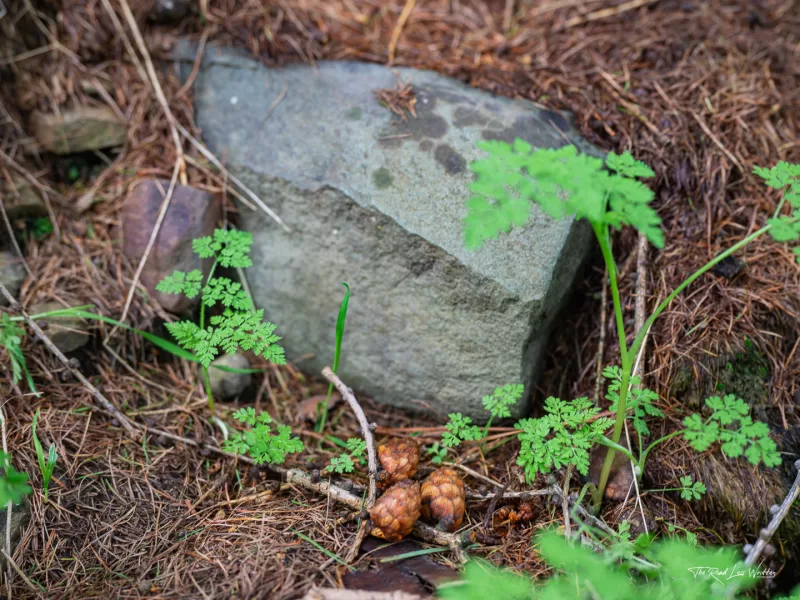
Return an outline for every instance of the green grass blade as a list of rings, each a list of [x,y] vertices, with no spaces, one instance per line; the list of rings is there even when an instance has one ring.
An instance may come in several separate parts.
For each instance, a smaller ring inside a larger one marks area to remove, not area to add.
[[[232,367],[225,365],[217,365],[211,364],[210,367],[211,368],[226,372],[232,373],[243,374],[254,374],[261,373],[263,369],[245,368],[240,368]]]
[[[31,428],[32,434],[32,438],[35,448],[40,469],[43,475],[44,474],[46,467],[44,452],[43,448],[37,434],[37,427],[40,411],[38,408],[33,419]]]
[[[346,288],[346,292],[339,309],[335,331],[336,338],[334,359],[332,369],[334,373],[337,372],[341,354],[341,349],[345,325],[351,290],[347,283],[342,282],[342,285]],[[318,410],[320,416],[315,428],[316,432],[321,433],[325,426],[327,420],[328,410],[328,405],[333,389],[333,384],[329,384],[329,386],[325,401],[319,405]]]
[[[330,558],[346,567],[352,571],[356,571],[357,570],[338,555],[325,548],[315,541],[302,533],[292,528],[289,530],[300,538],[309,543],[317,549],[325,554]]]
[[[190,352],[172,342],[154,334],[131,327],[114,319],[86,311],[80,310],[75,310],[72,314],[87,319],[100,321],[132,331],[161,349],[181,358],[189,360],[193,362],[198,362],[195,356]]]
[[[422,549],[380,559],[379,562],[384,563],[399,561],[420,556],[442,552],[448,552],[448,548],[435,547],[433,548]]]
[[[55,445],[51,445],[49,449],[48,458],[45,458],[43,447],[37,435],[37,427],[40,411],[38,408],[33,418],[31,430],[32,437],[43,482],[43,493],[46,500],[48,498],[49,486],[52,475],[55,465],[57,457]]]
[[[342,342],[350,295],[350,288],[348,284],[344,282],[342,284],[347,290],[341,304],[337,320],[335,332],[336,336],[335,354],[332,368],[334,373],[337,371],[340,359]]]

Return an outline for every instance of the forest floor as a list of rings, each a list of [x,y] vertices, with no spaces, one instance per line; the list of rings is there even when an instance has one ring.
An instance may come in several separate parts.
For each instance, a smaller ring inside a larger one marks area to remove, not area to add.
[[[243,0],[202,0],[169,25],[149,2],[128,2],[154,63],[180,38],[243,47],[269,65],[349,59],[431,69],[492,92],[570,111],[582,135],[603,150],[632,152],[656,171],[657,209],[664,222],[666,249],[639,255],[637,237],[626,232],[615,239],[624,308],[632,323],[637,291],[651,308],[704,262],[759,227],[779,199],[753,176],[752,167],[800,161],[800,12],[795,1],[652,0],[635,2],[550,0],[281,0],[266,3]],[[74,354],[84,375],[137,427],[133,436],[97,406],[90,392],[31,334],[22,346],[40,397],[2,380],[7,442],[17,468],[32,474],[31,519],[13,553],[14,570],[7,592],[15,597],[82,598],[297,598],[313,585],[338,587],[350,571],[383,568],[367,552],[345,567],[322,551],[345,557],[357,534],[355,521],[335,522],[353,511],[305,488],[273,481],[274,473],[217,453],[201,382],[191,365],[160,352],[133,333],[94,324],[90,343]],[[141,176],[169,178],[179,157],[168,117],[154,91],[124,11],[126,0],[25,0],[0,20],[0,103],[0,172],[7,182],[24,176],[46,199],[56,226],[51,233],[34,232],[28,222],[12,223],[29,271],[18,298],[23,308],[50,300],[68,306],[92,304],[101,315],[121,318],[137,266],[124,258],[116,241],[120,210],[131,185]],[[697,533],[703,543],[752,543],[791,472],[800,445],[800,269],[787,249],[760,239],[736,255],[741,264],[730,272],[709,273],[674,302],[652,331],[643,370],[644,382],[658,393],[665,416],[654,435],[670,432],[705,393],[721,388],[742,394],[781,441],[787,467],[774,476],[716,457],[697,457],[676,437],[655,453],[643,478],[646,489],[670,487],[688,470],[710,487],[708,497],[691,505],[668,493],[642,493],[641,500],[658,532],[671,523]],[[590,264],[561,327],[554,335],[546,372],[534,397],[597,397],[598,368],[618,357],[611,304],[604,291],[602,262]],[[261,362],[263,369],[237,403],[219,403],[223,421],[239,406],[254,404],[291,426],[308,447],[284,466],[321,471],[340,450],[334,440],[359,436],[358,424],[345,403],[334,408],[326,437],[297,415],[298,403],[327,389],[321,378]],[[126,145],[103,165],[30,152],[30,112],[98,102],[112,105],[130,120]],[[469,503],[464,529],[476,535],[475,555],[540,576],[548,571],[530,545],[536,530],[563,523],[561,507],[532,500],[526,519],[509,525],[491,517],[488,501]],[[447,458],[463,466],[467,489],[474,493],[527,489],[514,459],[519,444],[513,440],[485,457],[475,445]],[[424,407],[412,415],[362,399],[369,420],[378,423],[377,437],[413,435],[426,447],[438,440],[446,417]],[[221,177],[195,165],[202,157],[183,139],[186,182],[224,197],[226,219],[236,223],[237,211]],[[191,88],[164,74],[160,84],[175,121],[200,138],[194,123]],[[47,502],[41,493],[30,423],[39,409],[38,434],[46,447],[55,442],[60,458]],[[135,292],[125,322],[142,330],[160,330],[165,313]],[[606,503],[604,517],[611,524],[632,516],[635,500]],[[780,546],[774,568],[782,572],[788,559],[797,567],[796,545]],[[434,560],[458,568],[455,556],[443,551]],[[492,513],[517,504],[499,501]],[[423,452],[422,473],[433,467]]]

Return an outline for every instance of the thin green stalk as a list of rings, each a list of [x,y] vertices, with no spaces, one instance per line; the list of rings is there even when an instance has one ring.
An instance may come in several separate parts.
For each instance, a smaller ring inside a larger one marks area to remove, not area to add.
[[[641,493],[650,493],[667,492],[682,491],[685,489],[691,489],[689,488],[683,487],[680,487],[676,488],[670,488],[654,489],[642,490]]]
[[[644,471],[644,466],[647,456],[651,450],[659,444],[665,441],[682,433],[684,430],[677,430],[660,438],[651,443],[643,453],[640,459],[639,463]]]
[[[626,350],[621,342],[622,368],[623,376],[620,389],[617,418],[611,440],[618,444],[622,427],[631,371],[631,365],[627,364],[628,355],[636,356],[647,332],[658,317],[677,296],[696,280],[726,258],[769,231],[772,225],[766,225],[718,255],[691,275],[668,296],[659,305],[646,321],[636,336],[630,348]],[[603,466],[597,491],[593,498],[594,505],[599,506],[602,500],[602,495],[606,485],[616,450],[609,447]],[[613,259],[607,242],[601,237],[599,228],[594,229],[600,243],[606,265],[613,264]],[[615,296],[614,306],[619,330],[621,319],[621,308]],[[612,296],[615,292],[616,278],[612,278]],[[647,453],[653,447],[653,443],[643,455],[642,464]],[[612,267],[609,267],[609,273],[612,274]]]
[[[623,316],[616,272],[616,267],[610,245],[608,227],[601,229],[597,225],[594,228],[609,275],[610,287],[614,306],[620,349],[622,376],[616,418],[611,440],[615,444],[619,443],[625,418],[628,391],[632,366],[629,359],[630,354],[627,347]],[[602,501],[603,494],[609,477],[616,451],[615,447],[609,447],[602,468],[597,488],[593,491],[592,498],[594,507],[599,507]]]
[[[205,391],[207,395],[209,408],[213,415],[215,412],[215,406],[212,389],[211,387],[208,369],[204,365],[202,368],[202,372]]]
[[[207,395],[209,409],[214,416],[215,412],[215,404],[207,367],[202,366],[202,375],[204,384],[204,388]],[[201,293],[200,309],[199,326],[201,330],[205,330],[205,311],[206,305]],[[205,282],[206,287],[208,285],[215,271],[217,264],[216,258],[210,270]]]
[[[608,438],[604,437],[598,439],[597,443],[620,452],[633,462],[638,465],[639,461],[637,460],[629,449],[622,445],[614,442]]]
[[[318,550],[322,552],[330,558],[343,565],[351,571],[356,571],[356,569],[338,555],[324,547],[314,540],[293,528],[288,529],[300,538],[309,543]]]
[[[640,331],[638,332],[630,349],[631,354],[636,355],[642,343],[647,332],[655,321],[671,302],[676,297],[697,279],[711,269],[717,264],[740,249],[769,231],[772,226],[766,225],[717,256],[690,276],[682,283],[668,296],[659,305],[652,314],[645,322]]]
[[[611,248],[609,232],[606,226],[603,230],[597,225],[594,230],[600,246],[602,255],[608,272],[613,303],[615,314],[615,318],[620,346],[621,361],[625,363],[629,354],[624,326],[624,318],[617,279],[616,266]]]

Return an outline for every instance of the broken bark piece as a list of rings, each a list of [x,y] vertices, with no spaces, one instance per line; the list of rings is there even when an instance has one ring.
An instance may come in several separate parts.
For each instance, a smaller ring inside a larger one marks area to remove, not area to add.
[[[106,106],[93,107],[79,106],[63,110],[58,113],[44,113],[36,110],[32,115],[30,123],[33,134],[42,148],[57,154],[69,154],[83,151],[94,150],[124,145],[127,134],[127,122],[123,120],[110,108]]]

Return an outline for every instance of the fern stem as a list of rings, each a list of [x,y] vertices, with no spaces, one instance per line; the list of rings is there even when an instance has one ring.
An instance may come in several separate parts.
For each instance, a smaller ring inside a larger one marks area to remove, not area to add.
[[[215,405],[207,367],[203,365],[202,369],[204,386],[207,397],[209,410],[215,415]],[[205,300],[201,295],[201,302],[199,322],[199,326],[201,330],[205,330]],[[216,257],[211,267],[205,283],[206,287],[208,285],[215,271],[217,264]]]
[[[644,466],[647,456],[651,450],[659,444],[683,432],[683,430],[679,429],[656,440],[649,445],[643,452],[639,461],[640,466],[644,471]]]
[[[627,347],[622,308],[617,278],[616,267],[610,245],[608,226],[593,225],[609,275],[609,279],[613,302],[620,348],[621,366],[622,373],[616,417],[611,440],[615,446],[619,444],[624,423],[632,365],[629,359],[630,354]],[[593,491],[592,496],[593,505],[599,509],[617,449],[614,446],[609,446],[602,468],[598,485]]]
[[[204,385],[207,396],[209,408],[213,415],[215,412],[215,405],[211,386],[207,367],[203,366],[202,368]]]
[[[645,335],[654,322],[660,315],[677,296],[697,279],[711,269],[717,264],[740,249],[769,231],[773,226],[767,225],[742,240],[727,250],[721,253],[691,275],[682,283],[668,296],[659,305],[645,322],[642,328],[637,334],[631,347],[630,352],[635,355],[642,343]]]

